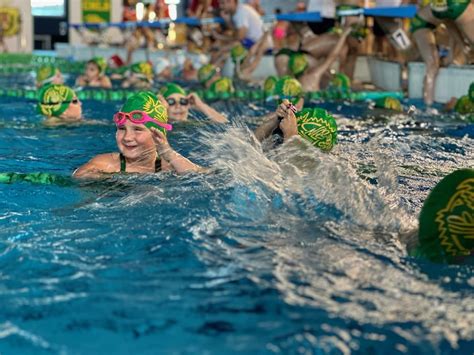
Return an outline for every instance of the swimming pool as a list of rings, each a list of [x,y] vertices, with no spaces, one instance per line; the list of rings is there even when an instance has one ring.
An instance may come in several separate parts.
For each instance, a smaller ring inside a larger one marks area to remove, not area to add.
[[[416,226],[418,213],[428,192],[443,176],[460,167],[474,167],[474,125],[451,117],[427,115],[423,110],[407,115],[383,116],[359,103],[320,104],[336,115],[340,133],[336,150],[330,156],[310,149],[263,152],[246,124],[246,118],[269,111],[258,103],[217,102],[214,107],[228,114],[233,124],[222,126],[200,123],[175,126],[169,142],[179,152],[214,170],[211,174],[179,177],[167,174],[120,177],[102,184],[81,183],[73,186],[35,185],[24,183],[0,186],[0,353],[61,353],[65,354],[100,353],[332,353],[470,353],[474,345],[474,267],[437,265],[407,257],[397,235]],[[116,150],[111,117],[120,105],[93,101],[83,102],[84,116],[100,120],[104,125],[44,129],[32,103],[24,99],[0,98],[0,165],[2,171],[47,171],[66,176],[94,155]]]

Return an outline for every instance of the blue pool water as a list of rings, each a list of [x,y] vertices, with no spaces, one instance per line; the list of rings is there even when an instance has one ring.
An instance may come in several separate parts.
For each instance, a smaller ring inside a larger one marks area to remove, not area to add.
[[[436,265],[408,257],[398,236],[417,227],[417,216],[428,192],[443,176],[460,167],[474,167],[474,125],[453,117],[431,115],[422,110],[408,115],[384,116],[357,103],[320,104],[336,115],[340,131],[338,147],[329,156],[309,148],[264,152],[252,137],[249,117],[267,112],[271,108],[249,103],[219,102],[214,106],[229,115],[232,124],[223,127],[202,122],[174,127],[169,143],[178,151],[212,170],[210,174],[179,177],[168,174],[120,177],[101,184],[81,183],[75,186],[33,185],[24,182],[0,187],[0,354],[192,353],[389,354],[401,353],[438,354],[471,353],[474,346],[474,267]],[[0,170],[22,172],[45,171],[66,176],[97,153],[117,151],[111,117],[120,105],[90,101],[83,102],[84,116],[98,119],[102,125],[50,129],[42,127],[33,103],[24,99],[0,98]]]

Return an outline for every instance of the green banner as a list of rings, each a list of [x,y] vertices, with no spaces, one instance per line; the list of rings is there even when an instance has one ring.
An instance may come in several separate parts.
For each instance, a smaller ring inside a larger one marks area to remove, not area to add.
[[[82,0],[81,4],[82,6],[82,18],[83,22],[96,23],[106,22],[110,22],[111,12],[111,7],[110,0]]]

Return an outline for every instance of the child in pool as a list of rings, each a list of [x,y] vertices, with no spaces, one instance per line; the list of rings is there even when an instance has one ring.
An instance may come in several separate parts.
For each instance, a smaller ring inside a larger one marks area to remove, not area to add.
[[[110,79],[105,75],[107,64],[106,60],[102,57],[95,57],[87,62],[85,70],[85,74],[78,77],[76,81],[76,85],[86,87],[84,86],[94,87],[111,88],[112,86]]]
[[[174,171],[179,174],[190,172],[199,172],[203,169],[178,153],[171,148],[166,137],[166,130],[170,130],[171,126],[167,122],[168,118],[165,106],[160,101],[152,92],[144,91],[136,94],[127,99],[120,112],[114,114],[114,120],[117,127],[116,140],[119,152],[102,154],[93,158],[74,172],[73,176],[79,178],[100,178],[109,174],[121,172],[138,173],[154,173],[160,171]]]
[[[153,83],[153,69],[152,65],[148,62],[140,62],[132,65],[126,74],[125,79],[122,83],[122,88],[150,89]]]
[[[221,114],[208,105],[195,93],[187,94],[185,90],[180,86],[173,83],[171,83],[164,86],[160,91],[163,98],[162,101],[167,107],[168,115],[170,122],[183,122],[188,120],[189,110],[191,108],[201,112],[207,116],[212,122],[221,123],[225,123],[229,121]]]
[[[82,121],[82,105],[74,91],[70,87],[59,84],[49,84],[42,86],[39,90],[39,100],[37,108],[40,113],[46,117],[46,119],[43,123],[47,126],[57,126],[67,124],[78,123]]]
[[[54,66],[50,64],[46,64],[48,65],[43,65],[38,68],[36,72],[36,83],[37,89],[47,84],[63,84],[64,80],[62,75],[59,69]]]

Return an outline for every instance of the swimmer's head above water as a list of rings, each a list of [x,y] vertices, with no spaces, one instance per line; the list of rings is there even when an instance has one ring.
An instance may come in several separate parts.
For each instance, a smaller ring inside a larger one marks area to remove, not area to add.
[[[161,94],[167,102],[168,106],[168,115],[170,120],[175,121],[186,121],[189,113],[190,101],[186,92],[182,87],[173,83],[169,83],[162,87],[160,91]]]
[[[302,86],[298,80],[289,76],[283,76],[276,82],[275,87],[274,94],[271,98],[277,99],[280,103],[283,99],[287,99],[291,102],[296,105],[303,93]]]
[[[61,73],[58,68],[50,64],[46,64],[48,65],[43,65],[38,68],[36,72],[36,78],[37,88],[47,84],[63,84],[64,80]]]
[[[81,103],[77,97],[76,93],[68,86],[56,84],[49,84],[40,88],[38,96],[39,101],[37,107],[39,112],[48,118],[53,117],[59,118],[66,122],[72,122],[81,120],[82,116],[82,108]]]

